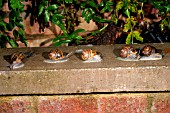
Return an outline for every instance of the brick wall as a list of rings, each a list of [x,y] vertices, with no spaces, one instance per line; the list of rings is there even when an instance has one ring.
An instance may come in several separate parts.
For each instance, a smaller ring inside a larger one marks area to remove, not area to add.
[[[128,93],[117,93],[119,94],[113,93],[115,94],[99,94],[77,95],[73,95],[43,96],[17,96],[1,97],[0,100],[0,113],[170,113],[170,93],[140,93],[136,94]]]

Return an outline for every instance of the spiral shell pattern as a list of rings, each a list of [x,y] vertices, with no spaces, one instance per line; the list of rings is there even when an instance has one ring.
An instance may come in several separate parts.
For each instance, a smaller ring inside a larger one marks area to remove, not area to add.
[[[49,59],[54,60],[56,60],[64,58],[63,52],[61,50],[57,49],[54,49],[52,50],[48,53]]]
[[[23,61],[24,57],[25,57],[23,53],[19,52],[15,52],[17,53],[13,53],[11,56],[11,62],[14,63],[19,63]]]
[[[82,60],[87,60],[93,57],[97,54],[95,50],[90,49],[86,49],[82,51],[81,56]]]
[[[138,53],[136,49],[128,45],[124,46],[123,46],[120,52],[120,57],[124,58],[133,57],[133,58],[137,57],[137,53]]]

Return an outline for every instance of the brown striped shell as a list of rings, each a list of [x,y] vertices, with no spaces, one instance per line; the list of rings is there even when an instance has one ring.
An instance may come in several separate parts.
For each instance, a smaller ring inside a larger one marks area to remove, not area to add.
[[[81,56],[82,60],[87,60],[93,57],[97,54],[95,50],[90,49],[86,49],[82,51]]]
[[[152,46],[148,45],[147,45],[143,47],[141,51],[142,56],[149,56],[154,53],[156,52],[156,48]]]
[[[23,61],[24,57],[25,57],[23,53],[19,52],[15,52],[17,53],[13,53],[11,56],[11,62],[14,63],[19,63]]]
[[[56,49],[51,50],[48,54],[49,58],[52,60],[58,60],[64,58],[64,56],[62,50]]]
[[[138,53],[136,49],[128,45],[124,46],[123,46],[120,52],[120,57],[124,58],[133,57],[131,58],[136,58],[137,57],[137,53]]]

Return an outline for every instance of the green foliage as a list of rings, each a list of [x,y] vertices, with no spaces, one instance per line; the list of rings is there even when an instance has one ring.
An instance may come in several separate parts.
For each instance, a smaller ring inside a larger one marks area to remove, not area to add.
[[[170,0],[154,0],[156,1],[152,0],[151,1],[151,2],[154,6],[155,8],[159,9],[160,13],[163,18],[163,19],[160,24],[160,25],[162,31],[167,27],[170,31],[170,13],[169,15],[170,11]]]
[[[86,31],[83,29],[78,29],[76,30],[71,34],[70,35],[66,34],[61,35],[57,37],[53,40],[53,42],[55,46],[59,46],[65,43],[68,43],[75,39],[77,42],[77,43],[81,43],[80,42],[83,38],[82,37],[78,35],[78,33]]]
[[[20,16],[20,15],[24,10],[24,6],[21,2],[23,1],[21,0],[9,0],[8,5],[10,10],[9,15],[9,23],[8,23],[4,21],[5,15],[5,14],[0,15],[0,21],[1,19],[0,24],[0,47],[6,47],[5,44],[8,43],[13,47],[18,47],[17,41],[18,39],[26,45],[27,45],[27,44],[24,31],[24,25],[22,23],[23,19]],[[2,0],[0,3],[1,9],[2,11],[2,7],[6,1],[4,0]],[[11,36],[13,35],[14,37]]]
[[[140,36],[140,32],[138,31],[134,31],[136,26],[138,25],[137,16],[138,15],[142,15],[140,14],[144,15],[142,8],[142,5],[140,6],[141,8],[137,8],[139,7],[139,3],[138,0],[121,0],[117,3],[116,8],[116,10],[117,12],[122,11],[127,17],[125,21],[124,27],[123,28],[123,32],[127,32],[128,34],[127,38],[126,39],[126,44],[132,44],[134,43],[134,39],[135,37],[138,41],[143,42],[143,38]],[[136,13],[136,15],[133,14]]]
[[[132,31],[133,26],[135,26],[137,22],[137,20],[136,22],[134,17],[130,17],[132,18],[127,18],[126,21],[126,23],[125,23],[123,31],[126,32],[130,31],[128,30]]]
[[[129,33],[126,39],[126,44],[133,44],[133,41],[135,37],[136,39],[137,40],[143,42],[143,39],[140,35],[139,31],[133,31]]]
[[[77,43],[81,43],[81,40],[85,38],[79,35],[81,33],[86,31],[82,29],[74,29],[77,23],[78,19],[76,14],[78,11],[82,12],[82,16],[88,24],[91,20],[97,24],[99,29],[96,31],[90,32],[92,33],[88,36],[92,36],[102,32],[107,26],[102,23],[114,22],[116,26],[120,18],[120,14],[124,16],[122,20],[125,22],[121,26],[122,32],[127,34],[126,40],[125,44],[133,44],[135,39],[143,43],[143,37],[140,36],[139,25],[139,19],[144,19],[143,4],[148,1],[146,0],[103,0],[98,4],[96,0],[58,0],[54,1],[48,0],[31,0],[32,4],[30,14],[31,12],[31,25],[38,21],[40,32],[45,30],[45,28],[49,27],[49,23],[51,22],[56,25],[60,27],[62,31],[62,34],[56,37],[53,41],[55,46],[59,46],[65,43],[69,43],[75,40]],[[3,5],[7,2],[7,0],[0,0],[0,10],[2,13],[0,16],[0,46],[5,48],[5,44],[8,43],[13,47],[18,47],[17,41],[19,40],[27,46],[27,43],[24,31],[24,26],[22,22],[23,20],[20,15],[24,10],[24,5],[21,3],[26,0],[8,0],[9,14],[9,22],[4,22],[5,14],[2,10]],[[154,6],[155,8],[159,9],[161,15],[163,19],[160,23],[160,26],[163,32],[166,27],[170,29],[170,1],[168,0],[149,0]],[[110,13],[111,19],[104,18],[104,13]],[[12,33],[13,37],[8,34]]]

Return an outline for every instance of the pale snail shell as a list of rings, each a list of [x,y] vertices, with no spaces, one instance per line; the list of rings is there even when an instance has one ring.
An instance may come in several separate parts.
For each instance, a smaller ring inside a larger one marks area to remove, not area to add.
[[[62,50],[56,49],[52,49],[54,50],[51,50],[48,54],[49,59],[54,60],[58,60],[64,58],[64,54],[63,54]]]
[[[16,63],[21,63],[25,57],[23,53],[19,52],[15,53],[14,52],[11,56],[11,61],[13,64]]]
[[[137,53],[138,53],[136,49],[128,45],[124,46],[123,46],[120,52],[120,57],[125,58],[137,58]]]
[[[151,54],[156,53],[156,48],[152,46],[148,45],[147,45],[143,47],[141,51],[141,55],[144,56],[150,56]]]
[[[86,49],[82,51],[81,56],[82,60],[86,60],[90,59],[96,55],[98,53],[94,50],[90,49]]]

